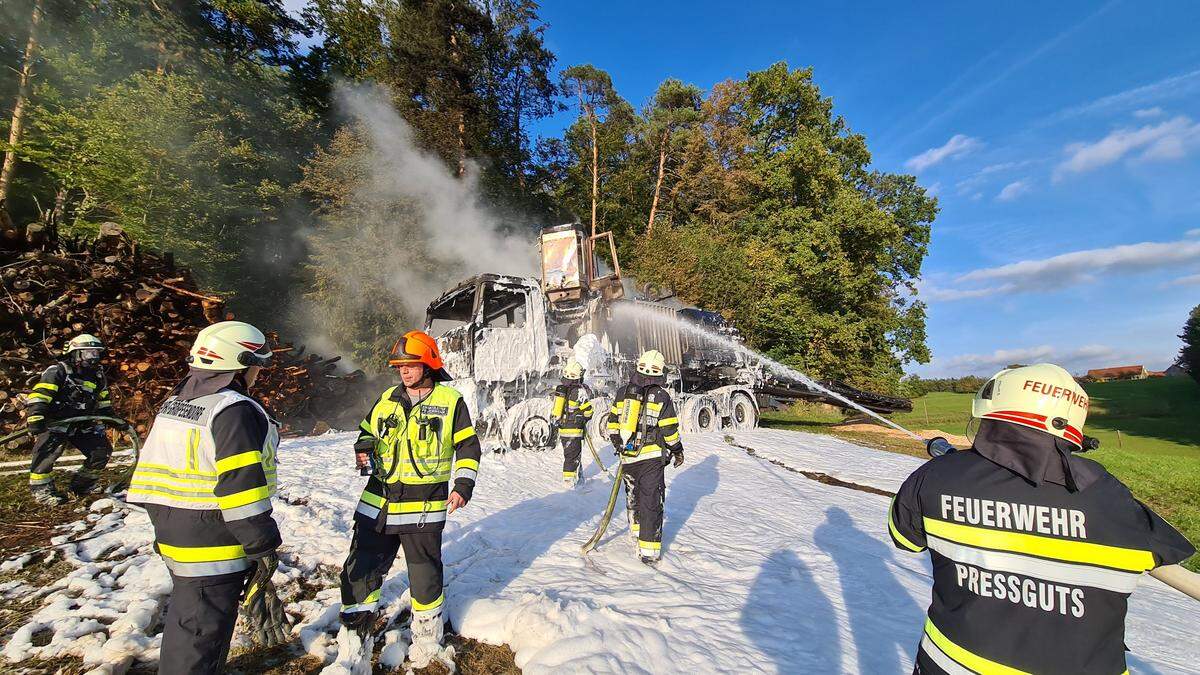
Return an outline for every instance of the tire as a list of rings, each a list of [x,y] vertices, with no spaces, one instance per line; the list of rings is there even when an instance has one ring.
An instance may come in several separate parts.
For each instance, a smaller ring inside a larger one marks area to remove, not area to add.
[[[601,396],[591,399],[593,411],[593,416],[586,426],[587,432],[598,451],[602,444],[607,443],[607,431],[606,427],[608,417],[612,403],[610,399]]]
[[[549,445],[549,423],[552,401],[544,396],[518,402],[508,410],[503,423],[503,438],[511,449],[546,449]]]
[[[751,430],[758,426],[759,415],[758,408],[750,395],[743,392],[733,393],[730,399],[730,429],[737,431]]]
[[[721,427],[721,418],[717,411],[717,407],[713,399],[705,394],[687,399],[682,406],[680,413],[681,429],[686,433],[706,433],[719,431]]]

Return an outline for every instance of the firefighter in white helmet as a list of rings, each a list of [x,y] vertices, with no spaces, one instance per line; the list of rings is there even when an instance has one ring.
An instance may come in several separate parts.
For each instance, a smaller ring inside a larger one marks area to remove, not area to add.
[[[71,492],[82,495],[96,490],[99,472],[107,466],[112,449],[102,425],[95,422],[73,423],[67,427],[56,425],[56,421],[83,416],[112,415],[112,403],[106,378],[101,363],[106,348],[98,338],[89,334],[82,334],[70,340],[64,351],[64,359],[48,368],[27,395],[27,428],[35,435],[34,450],[29,473],[29,485],[35,501],[48,505],[59,505],[68,498],[54,486],[53,466],[68,444],[78,448],[85,458],[84,464],[73,475],[69,485]]]
[[[916,657],[916,673],[1017,672],[1127,672],[1123,636],[1128,597],[1145,571],[1184,560],[1196,549],[1173,527],[1131,495],[1129,489],[1097,463],[1073,454],[1090,447],[1082,432],[1090,404],[1086,391],[1063,369],[1049,363],[1003,370],[987,381],[975,398],[971,412],[980,424],[971,450],[936,457],[914,472],[901,487],[891,506],[888,526],[896,547],[913,552],[929,551],[933,562],[933,597]]]
[[[665,388],[665,358],[658,350],[649,350],[641,355],[629,384],[619,389],[609,415],[607,430],[611,442],[622,463],[631,533],[636,542],[641,562],[653,565],[660,559],[665,493],[665,466],[673,461],[676,468],[683,464],[684,456],[679,430],[679,421],[671,396]]]
[[[594,413],[591,401],[593,393],[590,387],[583,382],[584,370],[581,364],[572,357],[565,364],[562,371],[562,382],[555,388],[551,416],[551,444],[557,438],[561,440],[564,454],[563,473],[563,482],[566,487],[573,487],[581,481],[581,455],[583,443],[587,432],[587,425]]]
[[[187,358],[191,371],[159,408],[132,477],[127,502],[144,504],[155,531],[155,546],[171,574],[173,589],[164,623],[159,662],[159,673],[213,673],[223,671],[240,604],[244,607],[255,641],[271,646],[286,640],[289,627],[270,579],[276,570],[281,536],[272,515],[272,496],[276,490],[276,451],[279,439],[277,424],[250,394],[261,369],[270,365],[272,353],[265,335],[253,325],[237,321],[222,321],[200,331]]]

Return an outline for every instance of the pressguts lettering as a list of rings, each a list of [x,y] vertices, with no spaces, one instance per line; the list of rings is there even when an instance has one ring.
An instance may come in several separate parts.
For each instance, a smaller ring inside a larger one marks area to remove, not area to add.
[[[196,405],[176,399],[168,400],[160,409],[158,414],[185,419],[191,421],[196,421],[200,419],[207,410],[205,407]]]
[[[421,407],[421,412],[426,415],[433,416],[445,416],[449,413],[449,409],[445,406],[423,405]]]
[[[1081,618],[1085,615],[1084,594],[1082,589],[1043,581],[1015,574],[995,572],[955,562],[956,581],[959,587],[964,588],[979,596],[1003,600],[1033,609]]]
[[[1054,398],[1064,398],[1070,400],[1071,403],[1086,410],[1089,406],[1089,400],[1087,396],[1078,392],[1063,387],[1032,380],[1026,380],[1022,388],[1033,393],[1037,393]]]

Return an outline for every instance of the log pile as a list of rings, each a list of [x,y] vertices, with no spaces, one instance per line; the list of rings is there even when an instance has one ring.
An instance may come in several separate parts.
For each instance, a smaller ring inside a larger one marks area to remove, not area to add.
[[[157,406],[187,372],[186,357],[197,331],[213,322],[232,318],[222,298],[201,292],[188,270],[176,266],[173,256],[142,249],[115,224],[105,224],[93,242],[60,238],[32,250],[0,252],[0,436],[24,425],[24,395],[47,366],[60,359],[67,341],[82,332],[98,335],[109,348],[104,362],[117,414],[134,422],[144,438]],[[338,358],[324,358],[280,341],[270,333],[278,365],[264,372],[253,391],[283,425],[285,433],[308,434],[334,428],[354,428],[375,387],[360,370],[346,374],[336,373]]]

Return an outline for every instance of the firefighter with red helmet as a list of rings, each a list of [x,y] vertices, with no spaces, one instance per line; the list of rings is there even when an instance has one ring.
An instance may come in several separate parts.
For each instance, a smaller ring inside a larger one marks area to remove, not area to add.
[[[412,614],[412,644],[408,654],[414,667],[421,668],[442,654],[444,592],[443,588],[442,533],[448,514],[470,502],[481,459],[481,446],[461,393],[442,383],[450,380],[433,337],[417,330],[404,335],[393,347],[388,364],[397,370],[402,384],[385,390],[362,421],[355,449],[357,467],[371,474],[356,509],[353,540],[340,576],[343,625],[365,637],[376,620],[382,584],[400,548],[408,567]]]
[[[975,397],[971,413],[980,423],[971,450],[940,455],[916,470],[902,485],[890,508],[888,527],[895,545],[905,551],[931,553],[934,590],[913,672],[924,674],[1049,672],[1128,673],[1123,638],[1128,599],[1145,571],[1186,560],[1196,550],[1177,530],[1131,494],[1129,489],[1099,464],[1075,455],[1085,447],[1083,429],[1089,406],[1089,396],[1067,371],[1051,363],[1002,370],[988,381]]]

